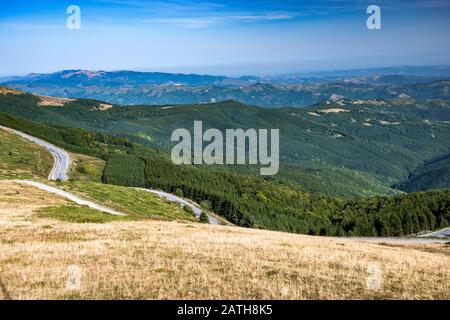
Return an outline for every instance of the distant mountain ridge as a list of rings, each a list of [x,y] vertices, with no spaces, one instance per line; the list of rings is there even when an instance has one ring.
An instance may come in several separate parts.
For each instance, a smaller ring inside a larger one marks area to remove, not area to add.
[[[245,76],[235,77],[155,72],[115,71],[66,70],[48,74],[31,74],[21,77],[0,78],[0,82],[9,87],[36,94],[69,98],[91,98],[122,105],[143,104],[150,105],[207,103],[230,100],[270,108],[277,108],[290,106],[301,107],[312,105],[325,101],[333,95],[338,95],[353,99],[392,99],[405,96],[420,100],[442,99],[450,100],[450,67],[406,67],[356,70],[271,76]]]
[[[108,72],[104,71],[76,70],[64,70],[58,72],[47,74],[31,74],[21,77],[15,77],[14,81],[18,83],[38,83],[42,85],[53,85],[58,84],[71,85],[75,83],[82,86],[98,85],[100,84],[114,86],[126,84],[131,85],[145,85],[180,84],[189,86],[212,85],[229,78],[222,76],[217,76],[190,74],[167,73],[157,72],[145,72],[129,71],[125,70]]]
[[[0,77],[0,83],[4,83],[12,81],[39,81],[74,78],[81,81],[97,78],[107,82],[119,79],[129,81],[130,83],[137,82],[141,84],[155,84],[159,85],[175,83],[182,83],[187,86],[202,85],[240,84],[267,83],[303,83],[334,80],[345,78],[357,78],[369,80],[374,79],[383,83],[387,83],[379,80],[385,77],[396,76],[400,79],[410,77],[417,80],[424,79],[441,79],[450,77],[450,66],[412,66],[342,70],[330,71],[297,73],[276,75],[260,76],[247,75],[235,77],[212,75],[175,73],[159,72],[149,72],[125,70],[111,71],[101,71],[74,69],[64,70],[46,74],[42,73],[33,73],[23,76],[16,76]]]

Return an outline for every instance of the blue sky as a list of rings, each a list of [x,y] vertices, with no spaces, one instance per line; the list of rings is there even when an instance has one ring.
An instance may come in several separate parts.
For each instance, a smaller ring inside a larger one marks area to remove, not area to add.
[[[450,64],[450,0],[408,0],[353,1],[341,0],[271,0],[240,1],[230,0],[171,0],[167,1],[121,0],[60,0],[54,1],[0,0],[0,75],[24,74],[32,72],[49,72],[65,69],[113,70],[126,69],[153,71],[188,72],[235,75],[242,74],[269,74],[402,65],[425,65]],[[366,28],[367,8],[371,3],[380,5],[382,12],[382,30],[370,30]],[[67,30],[66,25],[66,8],[73,3],[81,8],[81,30]]]

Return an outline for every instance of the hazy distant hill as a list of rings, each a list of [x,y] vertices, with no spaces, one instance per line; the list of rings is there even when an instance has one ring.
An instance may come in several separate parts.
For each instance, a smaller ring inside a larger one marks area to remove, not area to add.
[[[406,67],[398,68],[375,69],[303,74],[297,74],[261,77],[247,76],[236,78],[221,76],[124,71],[111,72],[78,70],[67,70],[50,74],[33,74],[23,77],[10,77],[0,81],[11,87],[37,94],[63,97],[96,99],[118,104],[145,104],[149,105],[206,103],[230,100],[234,100],[249,104],[272,108],[291,106],[300,107],[312,105],[328,99],[333,95],[341,95],[351,99],[373,99],[378,98],[391,99],[406,95],[419,100],[440,99],[450,99],[449,88],[450,67]]]

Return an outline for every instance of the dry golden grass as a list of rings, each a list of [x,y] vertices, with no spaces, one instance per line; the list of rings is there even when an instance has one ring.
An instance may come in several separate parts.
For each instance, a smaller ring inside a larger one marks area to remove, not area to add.
[[[53,205],[59,205],[68,204],[67,200],[60,198],[31,186],[15,183],[0,181],[0,233],[4,233],[4,225],[16,222],[28,218],[31,214],[39,209]]]
[[[117,222],[102,224],[73,224],[37,218],[33,213],[36,208],[62,202],[57,197],[45,195],[29,187],[15,185],[10,191],[0,183],[0,298],[25,299],[65,299],[72,298],[95,299],[133,299],[342,299],[377,298],[387,299],[450,298],[450,254],[448,245],[432,245],[396,246],[344,241],[274,232],[201,224],[152,221],[140,222]],[[381,288],[374,290],[367,289],[368,269],[377,266],[381,272]],[[80,287],[67,286],[71,265],[79,266],[81,272]]]
[[[38,96],[40,100],[38,103],[39,106],[65,106],[65,104],[71,101],[74,101],[74,99],[64,98],[62,98],[47,96],[38,95]]]
[[[14,89],[2,86],[0,86],[0,94],[2,95],[6,95],[10,94],[15,95],[23,94],[25,93]]]

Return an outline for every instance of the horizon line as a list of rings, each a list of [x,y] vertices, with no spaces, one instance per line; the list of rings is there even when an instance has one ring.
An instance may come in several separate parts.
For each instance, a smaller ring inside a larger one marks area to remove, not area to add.
[[[47,72],[34,72],[22,73],[6,74],[0,75],[1,78],[12,77],[22,77],[32,75],[47,75],[59,73],[66,71],[84,71],[96,73],[101,72],[106,72],[110,73],[119,72],[155,73],[186,75],[212,76],[234,78],[238,78],[248,76],[260,77],[271,76],[279,76],[308,74],[327,73],[353,71],[374,70],[394,68],[414,68],[427,67],[431,68],[450,67],[450,64],[421,64],[413,65],[415,64],[398,65],[394,64],[392,65],[388,65],[376,67],[368,67],[346,68],[339,69],[339,68],[318,69],[314,71],[295,71],[287,73],[286,72],[274,73],[269,73],[257,75],[253,74],[245,73],[237,75],[229,75],[217,73],[191,72],[164,71],[165,66],[158,69],[150,70],[145,70],[145,67],[125,69],[121,68],[115,69],[104,68],[104,69],[74,68],[61,69]]]

